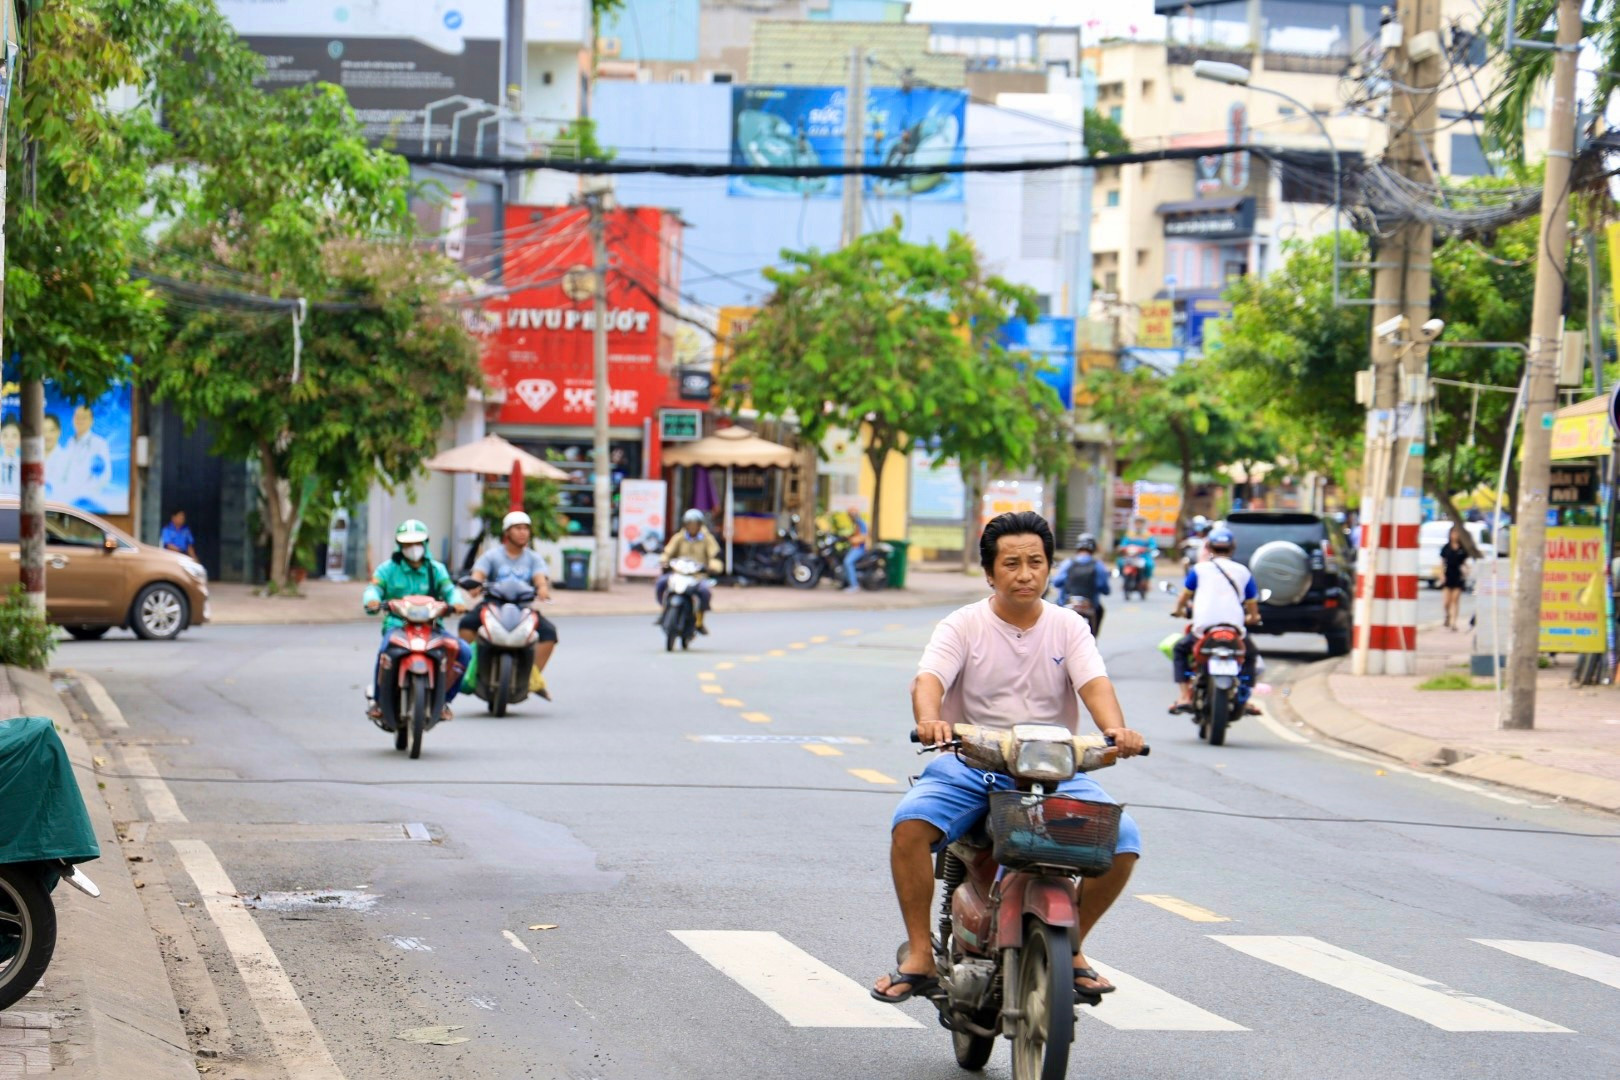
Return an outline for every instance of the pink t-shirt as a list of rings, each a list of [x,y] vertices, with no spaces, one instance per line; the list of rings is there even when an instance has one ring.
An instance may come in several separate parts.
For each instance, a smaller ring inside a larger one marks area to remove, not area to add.
[[[1041,617],[1030,630],[1020,630],[995,615],[988,598],[955,611],[938,624],[919,664],[919,672],[935,675],[946,688],[941,718],[949,724],[965,722],[1004,730],[1018,723],[1055,723],[1078,733],[1079,710],[1078,690],[1093,679],[1106,676],[1105,666],[1085,618],[1074,611],[1043,602]]]

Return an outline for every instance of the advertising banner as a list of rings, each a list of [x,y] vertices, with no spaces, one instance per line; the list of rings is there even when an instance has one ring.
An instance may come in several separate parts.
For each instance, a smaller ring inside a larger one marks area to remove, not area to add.
[[[505,0],[421,0],[415,3],[367,2],[327,5],[305,3],[300,0],[219,0],[219,8],[251,49],[265,59],[266,70],[258,82],[267,89],[276,90],[321,81],[342,87],[371,138],[420,139],[424,107],[457,94],[494,104],[501,101],[500,77],[505,19]],[[453,115],[464,103],[435,111],[434,139],[447,137]],[[463,123],[462,149],[472,151],[473,124]]]
[[[733,90],[732,164],[740,165],[835,165],[843,162],[847,103],[844,87],[772,87],[737,86]],[[964,91],[923,88],[904,89],[875,87],[866,93],[866,114],[862,134],[862,158],[867,164],[908,165],[959,163],[963,158],[967,98]],[[728,194],[749,197],[841,197],[844,177],[812,177],[738,176],[730,179]],[[867,193],[876,197],[961,201],[964,192],[960,174],[921,174],[892,179],[864,178]]]
[[[925,448],[912,451],[909,516],[915,521],[946,522],[961,523],[966,501],[966,489],[957,460],[951,457],[935,467],[934,453]]]
[[[1051,520],[1052,514],[1045,485],[1041,480],[1027,479],[998,479],[988,482],[981,499],[980,532],[991,519],[1005,513],[1035,512]]]
[[[1181,508],[1182,496],[1179,487],[1174,484],[1136,481],[1133,490],[1133,516],[1141,516],[1147,520],[1149,535],[1157,540],[1161,552],[1174,548],[1177,540],[1177,523]]]
[[[666,518],[667,486],[665,481],[625,478],[619,485],[619,575],[626,577],[655,577],[659,574],[662,551],[667,538]]]
[[[93,513],[120,515],[131,513],[132,388],[129,383],[119,383],[97,400],[83,404],[66,397],[48,380],[44,385],[45,496],[48,501],[70,505]],[[0,404],[0,495],[20,495],[20,387],[8,371]]]
[[[1540,618],[1539,651],[1560,653],[1601,653],[1605,651],[1604,596],[1606,589],[1603,532],[1602,527],[1551,527],[1546,530]]]
[[[1136,344],[1144,348],[1167,349],[1174,347],[1174,302],[1168,300],[1143,302],[1140,306]]]
[[[1074,407],[1075,359],[1075,321],[1069,317],[1040,316],[1033,325],[1020,318],[1010,319],[999,328],[998,335],[1000,343],[1009,353],[1029,355],[1035,362],[1037,377],[1051,386],[1058,394],[1066,410]]]

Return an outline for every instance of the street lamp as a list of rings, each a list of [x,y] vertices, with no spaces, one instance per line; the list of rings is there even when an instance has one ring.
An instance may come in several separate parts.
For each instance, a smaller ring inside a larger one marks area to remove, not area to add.
[[[1333,247],[1332,302],[1335,307],[1340,306],[1340,250],[1341,172],[1340,154],[1324,122],[1314,109],[1309,108],[1297,99],[1281,91],[1250,83],[1251,71],[1237,64],[1206,60],[1196,60],[1192,68],[1196,77],[1249,89],[1283,99],[1301,110],[1314,121],[1330,149],[1333,168]]]

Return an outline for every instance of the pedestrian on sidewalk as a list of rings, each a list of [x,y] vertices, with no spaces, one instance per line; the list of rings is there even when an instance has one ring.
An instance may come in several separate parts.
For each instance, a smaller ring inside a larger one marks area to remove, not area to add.
[[[160,535],[160,546],[168,550],[179,552],[195,559],[196,555],[193,535],[186,523],[186,513],[184,509],[175,509],[171,515],[169,521],[163,528]]]
[[[1447,544],[1439,551],[1443,569],[1443,593],[1445,617],[1444,625],[1454,631],[1460,630],[1460,601],[1467,579],[1467,565],[1470,560],[1461,529],[1454,525],[1451,529]]]
[[[859,591],[860,587],[856,563],[867,553],[868,531],[867,526],[858,511],[850,510],[849,515],[852,530],[848,540],[850,546],[844,558],[844,568],[846,580],[844,591]]]

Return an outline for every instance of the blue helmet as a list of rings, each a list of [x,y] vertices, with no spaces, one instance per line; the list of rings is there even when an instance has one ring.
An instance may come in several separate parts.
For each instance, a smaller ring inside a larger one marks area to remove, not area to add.
[[[1213,549],[1219,548],[1229,550],[1235,548],[1235,538],[1229,529],[1222,527],[1212,530],[1206,539],[1206,545]]]

